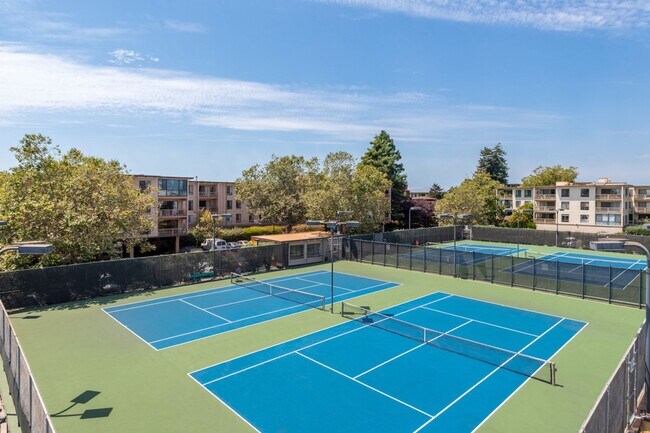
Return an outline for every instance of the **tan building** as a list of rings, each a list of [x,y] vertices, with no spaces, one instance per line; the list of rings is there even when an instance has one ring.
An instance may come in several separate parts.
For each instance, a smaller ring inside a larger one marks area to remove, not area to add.
[[[149,238],[157,238],[176,237],[176,252],[179,248],[179,237],[188,234],[188,229],[196,222],[204,210],[220,214],[228,213],[233,215],[230,220],[223,220],[220,224],[227,227],[252,225],[259,223],[259,218],[248,211],[247,205],[237,198],[234,182],[225,182],[203,181],[187,177],[180,177],[138,174],[133,176],[134,182],[142,191],[151,187],[152,194],[155,198],[158,205],[157,209],[151,209],[150,215],[154,222],[154,228],[150,234]]]
[[[593,182],[578,182],[574,183],[558,182],[553,186],[540,186],[524,188],[517,185],[511,185],[497,190],[497,196],[508,214],[528,202],[533,204],[534,220],[539,229],[546,230],[577,231],[615,233],[623,231],[625,226],[636,223],[650,214],[650,187],[636,187],[623,182],[615,182],[605,177]]]

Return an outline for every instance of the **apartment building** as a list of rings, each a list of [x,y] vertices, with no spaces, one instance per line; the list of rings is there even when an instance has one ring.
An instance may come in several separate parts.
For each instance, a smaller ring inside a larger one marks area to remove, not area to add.
[[[195,178],[138,174],[133,176],[134,182],[141,190],[150,188],[158,206],[157,209],[152,209],[148,212],[154,222],[154,228],[149,235],[150,238],[157,238],[176,237],[176,252],[179,248],[179,237],[187,234],[189,227],[197,221],[203,211],[220,214],[227,213],[232,214],[231,220],[224,220],[219,223],[226,227],[254,225],[258,223],[259,219],[257,215],[250,213],[245,203],[237,198],[234,182],[201,181]]]
[[[522,187],[518,185],[509,185],[497,190],[497,197],[508,213],[527,203],[533,203],[534,220],[538,228],[544,230],[576,231],[614,233],[621,232],[626,225],[634,224],[650,215],[650,187],[636,187],[623,182],[615,182],[605,177],[593,182],[558,182],[552,186]]]

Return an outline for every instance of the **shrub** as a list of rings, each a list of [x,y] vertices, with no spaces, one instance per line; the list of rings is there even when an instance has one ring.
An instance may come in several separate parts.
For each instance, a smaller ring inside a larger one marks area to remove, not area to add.
[[[625,233],[629,235],[641,235],[650,236],[650,229],[648,229],[642,226],[630,226],[625,228]]]

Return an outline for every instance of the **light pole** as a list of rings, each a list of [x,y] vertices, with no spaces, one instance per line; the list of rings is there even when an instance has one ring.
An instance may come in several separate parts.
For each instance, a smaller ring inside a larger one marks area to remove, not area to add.
[[[517,221],[517,257],[521,256],[520,255],[520,218],[518,218]],[[519,213],[528,214],[533,214],[534,212],[533,210],[529,209],[525,209],[516,211]]]
[[[622,251],[627,247],[635,247],[640,249],[646,254],[646,267],[645,271],[646,277],[645,300],[646,315],[645,322],[646,330],[644,360],[646,393],[645,394],[645,407],[646,411],[650,411],[650,332],[647,331],[650,326],[650,252],[647,247],[640,243],[626,240],[627,239],[612,239],[606,238],[590,242],[590,249],[602,251]],[[611,280],[609,284],[611,285]]]
[[[330,305],[330,312],[334,313],[334,238],[335,230],[343,226],[350,227],[359,227],[360,223],[356,221],[311,221],[307,221],[307,225],[312,226],[324,225],[330,229],[331,236],[330,237],[330,260],[331,264]],[[338,211],[336,216],[351,215],[352,211]]]
[[[411,227],[411,215],[412,211],[421,211],[422,209],[422,208],[418,206],[414,206],[414,207],[409,208],[409,217],[408,228],[410,231]]]
[[[473,214],[437,214],[438,219],[443,218],[453,218],[453,228],[454,262],[454,277],[457,277],[457,271],[456,248],[457,250],[456,243],[456,224],[458,219],[464,222],[465,220],[473,217]],[[442,261],[442,255],[441,258]]]
[[[560,218],[559,212],[563,209],[557,209],[555,210],[556,214],[556,227],[555,246],[558,247],[559,245],[559,216]]]

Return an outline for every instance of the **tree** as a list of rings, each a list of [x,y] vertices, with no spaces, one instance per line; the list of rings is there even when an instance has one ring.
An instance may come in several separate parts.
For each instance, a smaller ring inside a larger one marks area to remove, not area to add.
[[[317,159],[307,160],[302,157],[293,155],[280,157],[273,155],[271,160],[263,167],[257,164],[244,171],[240,178],[236,180],[236,188],[238,196],[248,203],[249,208],[260,215],[261,219],[276,224],[284,224],[288,233],[294,225],[304,222],[306,218],[306,207],[305,198]]]
[[[507,219],[507,226],[513,228],[528,228],[535,229],[536,225],[534,222],[532,213],[524,212],[521,211],[528,210],[533,210],[533,203],[525,203],[513,212],[511,216]]]
[[[306,196],[307,210],[307,215],[310,219],[319,220],[333,220],[338,218],[337,211],[352,211],[353,215],[344,217],[361,223],[360,231],[373,231],[380,227],[390,206],[384,192],[390,187],[390,182],[384,173],[372,166],[364,164],[357,164],[353,156],[345,152],[329,153],[323,162],[312,174],[309,181],[309,192]]]
[[[218,218],[216,222],[213,223],[212,214],[209,210],[204,210],[200,215],[195,224],[189,229],[190,233],[194,238],[198,245],[206,239],[211,239],[213,235],[213,224],[215,224],[214,228],[217,237],[222,238],[223,236],[223,232],[220,226],[222,218]]]
[[[506,184],[508,180],[508,166],[505,157],[506,153],[503,149],[500,143],[493,147],[494,148],[485,147],[481,150],[476,172],[482,171],[488,173],[492,179],[502,184]]]
[[[578,175],[578,171],[576,167],[572,166],[566,168],[559,165],[554,166],[538,166],[532,173],[532,174],[522,179],[522,186],[526,187],[543,186],[555,186],[557,182],[565,182],[574,183]]]
[[[443,189],[439,184],[435,183],[434,183],[431,187],[429,191],[428,196],[435,199],[439,199],[443,198],[444,194],[444,190]]]
[[[361,160],[362,164],[370,165],[378,169],[387,176],[391,183],[391,216],[393,220],[404,221],[404,214],[402,213],[400,203],[405,199],[406,195],[407,180],[403,164],[400,163],[401,157],[400,153],[396,148],[393,140],[387,132],[383,130],[375,136],[369,147]]]
[[[459,186],[450,189],[441,200],[437,202],[436,207],[437,213],[459,214],[473,214],[472,221],[478,224],[497,224],[504,216],[503,206],[499,204],[495,191],[502,184],[492,179],[486,172],[476,172],[472,178],[465,179]],[[452,224],[454,220],[448,219],[442,221],[448,224]]]
[[[35,257],[11,257],[3,262],[4,269],[14,269],[34,266],[77,263],[121,256],[121,251],[118,241],[122,241],[129,248],[139,245],[146,246],[147,235],[153,227],[153,223],[146,213],[156,206],[154,199],[148,191],[142,192],[136,187],[123,165],[116,161],[87,156],[74,148],[62,155],[57,146],[53,146],[50,138],[37,134],[29,134],[20,140],[20,146],[11,148],[19,164],[0,175],[0,219],[8,220],[8,228],[0,230],[1,242],[5,243],[30,240],[43,240],[53,244],[54,252],[45,256]]]

